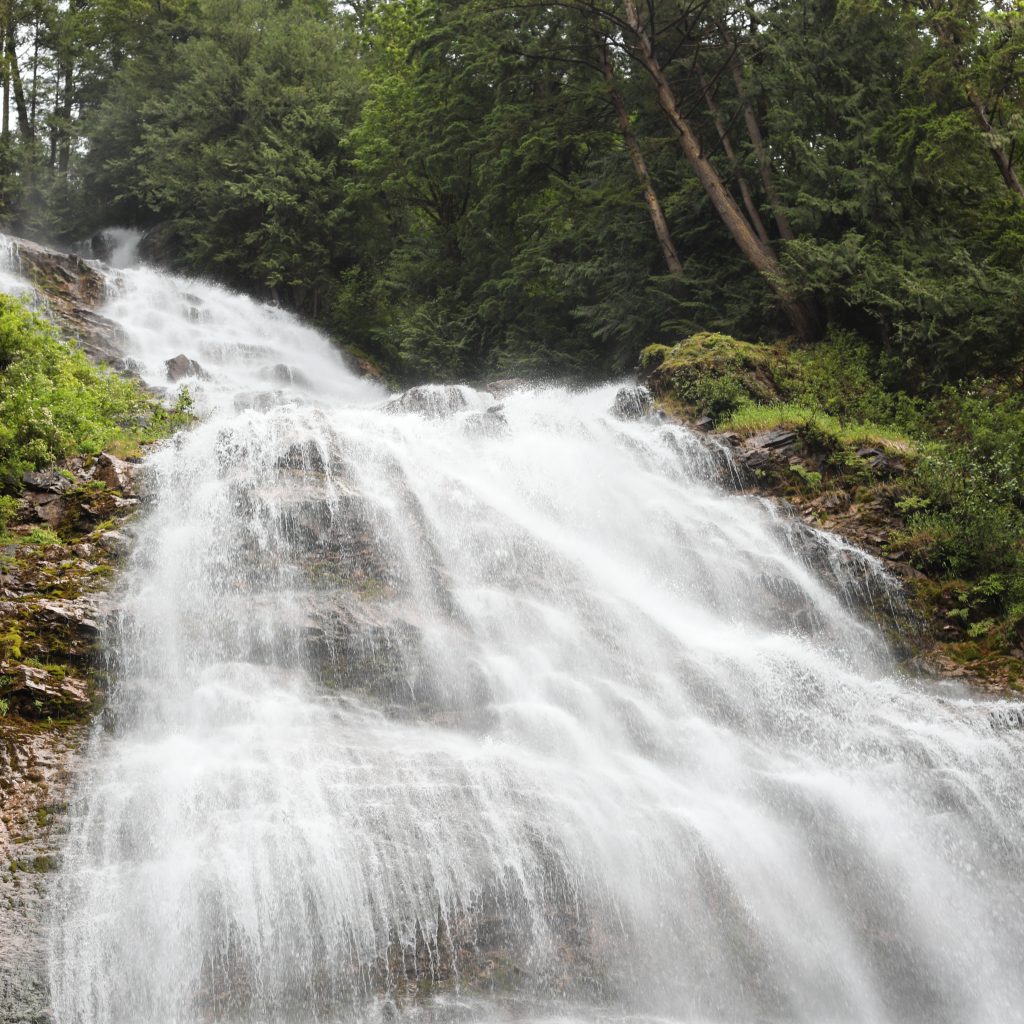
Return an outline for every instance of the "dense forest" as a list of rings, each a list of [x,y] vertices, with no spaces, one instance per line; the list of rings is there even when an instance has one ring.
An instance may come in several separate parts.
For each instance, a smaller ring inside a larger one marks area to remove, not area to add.
[[[3,31],[2,219],[8,231],[69,246],[114,223],[144,229],[148,258],[264,296],[302,314],[403,382],[521,376],[593,380],[628,371],[686,337],[711,338],[712,366],[701,343],[678,349],[661,374],[668,403],[723,427],[796,427],[819,454],[814,471],[785,480],[816,499],[843,485],[856,504],[884,508],[893,531],[887,547],[940,582],[927,601],[960,640],[984,639],[1000,651],[1024,649],[1024,318],[1024,190],[1016,161],[1024,142],[1024,9],[1017,0],[773,0],[570,0],[554,4],[444,0],[6,0]],[[891,440],[913,471],[900,482],[861,486],[864,438]],[[768,393],[733,369],[745,361],[755,377],[774,366]]]
[[[642,346],[710,328],[755,341],[791,335],[807,341],[852,331],[869,345],[885,379],[912,392],[974,372],[1004,372],[1020,354],[1024,197],[1015,158],[1024,140],[1024,17],[1018,2],[829,0],[497,3],[486,0],[69,0],[7,0],[4,30],[3,216],[9,231],[68,243],[112,223],[157,229],[151,242],[178,267],[277,298],[409,378],[476,376],[497,371],[600,375],[631,367]]]

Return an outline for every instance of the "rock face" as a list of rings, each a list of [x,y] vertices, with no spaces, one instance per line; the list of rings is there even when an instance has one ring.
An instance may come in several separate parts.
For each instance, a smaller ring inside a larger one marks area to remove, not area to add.
[[[76,339],[87,356],[95,363],[113,364],[123,356],[123,333],[120,327],[96,312],[106,297],[107,287],[105,278],[77,255],[52,250],[25,239],[12,239],[21,272],[45,299],[47,316],[70,336]]]
[[[125,541],[124,529],[113,529],[139,508],[140,467],[106,453],[94,460],[72,459],[59,468],[24,475],[26,489],[12,533],[15,540],[0,551],[0,1014],[5,1024],[40,1024],[51,1021],[47,983],[46,891],[58,858],[72,775],[104,684],[104,665],[96,656],[108,615],[105,588]],[[31,533],[43,524],[61,532],[61,542],[40,541]]]

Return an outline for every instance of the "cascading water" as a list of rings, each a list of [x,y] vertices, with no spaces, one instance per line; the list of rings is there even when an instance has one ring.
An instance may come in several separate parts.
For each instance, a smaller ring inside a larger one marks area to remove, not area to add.
[[[124,327],[129,356],[150,383],[166,383],[164,360],[187,353],[209,376],[188,379],[203,419],[148,458],[152,504],[138,528],[110,649],[118,679],[96,734],[66,848],[54,921],[51,982],[57,1024],[264,1024],[396,1019],[654,1019],[718,1022],[1009,1022],[1024,1013],[1023,736],[993,727],[989,708],[964,695],[942,696],[898,675],[884,638],[860,611],[865,595],[886,599],[886,578],[867,558],[791,526],[760,502],[727,493],[716,481],[720,459],[684,428],[610,417],[615,388],[522,390],[496,401],[470,389],[427,389],[398,402],[349,372],[328,342],[287,315],[211,286],[139,268],[121,273],[105,314]]]

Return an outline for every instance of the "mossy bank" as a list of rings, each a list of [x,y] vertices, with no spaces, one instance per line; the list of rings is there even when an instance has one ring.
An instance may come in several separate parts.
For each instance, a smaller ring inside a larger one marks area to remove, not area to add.
[[[1018,690],[1024,687],[1024,405],[1019,378],[984,379],[915,396],[888,387],[866,347],[841,333],[812,348],[747,343],[722,334],[700,333],[673,346],[651,345],[641,353],[640,373],[663,411],[718,436],[733,448],[745,488],[787,501],[808,524],[838,533],[881,558],[905,581],[910,602],[922,622],[921,653],[939,672],[967,678],[989,688]]]

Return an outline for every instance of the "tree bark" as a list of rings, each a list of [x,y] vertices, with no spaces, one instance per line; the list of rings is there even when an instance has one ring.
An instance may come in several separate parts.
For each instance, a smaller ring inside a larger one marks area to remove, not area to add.
[[[703,153],[701,145],[689,123],[682,113],[671,87],[655,54],[650,40],[640,20],[634,0],[623,0],[626,23],[635,39],[635,50],[655,85],[660,105],[675,130],[683,154],[700,181],[710,201],[740,250],[771,287],[796,332],[801,338],[812,340],[819,335],[819,326],[813,309],[797,297],[786,285],[778,259],[770,247],[763,243],[729,192],[717,171]]]
[[[732,61],[732,71],[738,95],[743,107],[745,121],[749,137],[756,156],[762,181],[780,237],[788,241],[795,239],[795,234],[784,210],[775,183],[770,161],[757,117],[743,90],[742,73],[737,63]]]
[[[72,139],[71,120],[73,108],[74,95],[73,88],[73,70],[70,61],[65,65],[64,71],[61,138],[58,155],[58,172],[67,175],[70,165]]]
[[[0,27],[2,34],[3,80],[2,90],[3,98],[2,124],[0,124],[0,132],[5,143],[9,139],[10,123],[11,58],[9,43],[10,32],[9,28],[13,19],[12,4],[11,0],[6,0],[3,6],[2,19],[3,23]]]
[[[604,40],[598,41],[602,71],[609,94],[616,111],[621,133],[635,170],[667,268],[671,274],[682,274],[683,268],[673,241],[661,202],[654,188],[648,167],[630,122],[629,115],[621,95],[616,86],[614,74]]]
[[[7,25],[8,72],[11,78],[18,117],[19,131],[24,138],[31,139],[33,134],[17,57],[15,25],[12,18]]]
[[[737,155],[729,137],[719,109],[703,73],[699,69],[696,73],[709,111],[712,115],[723,151],[736,172],[737,181],[748,217],[758,236],[766,246],[770,241],[769,234],[755,202],[749,183],[740,170]]]
[[[967,87],[967,93],[980,126],[987,136],[993,158],[1007,186],[1020,196],[1024,196],[1024,188],[1005,151],[999,143],[987,111],[981,98],[973,88]]]

